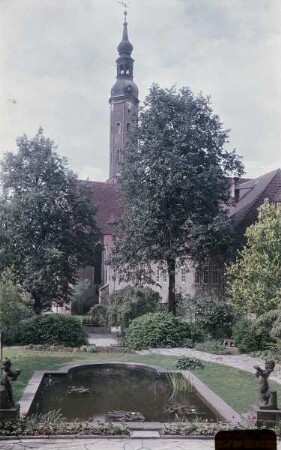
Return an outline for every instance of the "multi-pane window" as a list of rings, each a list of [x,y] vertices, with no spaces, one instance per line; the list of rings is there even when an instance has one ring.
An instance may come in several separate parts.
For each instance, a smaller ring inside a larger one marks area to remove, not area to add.
[[[184,283],[186,282],[186,271],[185,267],[181,267],[181,282]]]
[[[163,282],[167,282],[167,271],[165,268],[162,272]]]
[[[218,285],[220,281],[220,271],[218,266],[217,265],[213,265],[215,266],[212,266],[212,281],[213,285]]]
[[[197,267],[195,270],[195,283],[196,285],[200,284],[201,274],[200,269]]]
[[[195,269],[195,285],[207,288],[208,287],[212,288],[213,287],[223,292],[224,288],[224,281],[223,270],[220,265],[215,263],[213,264],[211,260],[202,266]]]
[[[210,270],[209,265],[204,265],[203,270],[203,284],[205,285],[210,284]]]
[[[156,272],[156,281],[159,282],[160,280],[160,269],[158,268]]]

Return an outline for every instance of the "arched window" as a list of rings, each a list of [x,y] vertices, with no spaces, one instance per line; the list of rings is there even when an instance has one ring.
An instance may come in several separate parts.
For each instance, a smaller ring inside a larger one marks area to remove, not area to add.
[[[120,75],[124,75],[125,71],[124,72],[124,67],[122,64],[120,67]]]
[[[127,123],[126,126],[127,131],[131,130],[130,129],[131,124],[129,123]]]
[[[117,151],[117,161],[120,162],[122,161],[122,152],[119,148]]]
[[[121,124],[122,123],[118,122],[116,124],[117,135],[118,133],[120,136],[121,132]]]

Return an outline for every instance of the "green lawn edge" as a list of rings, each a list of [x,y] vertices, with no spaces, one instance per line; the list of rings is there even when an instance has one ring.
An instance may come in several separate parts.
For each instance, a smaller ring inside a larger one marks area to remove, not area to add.
[[[64,352],[37,351],[20,348],[7,347],[3,349],[3,356],[11,359],[13,365],[13,369],[21,369],[21,374],[17,381],[13,383],[13,389],[15,400],[19,401],[26,385],[35,370],[46,370],[57,369],[67,364],[86,361],[91,362],[107,362],[111,361],[122,362],[137,362],[147,364],[154,365],[168,369],[175,369],[175,363],[179,357],[156,355],[149,355],[143,356],[134,354],[100,353],[91,354],[79,352],[68,353]],[[205,368],[192,371],[195,375],[217,394],[236,411],[240,413],[246,412],[248,404],[259,402],[257,380],[254,374],[232,367],[220,364],[208,362],[204,362]],[[277,391],[278,398],[281,399],[281,385],[270,380],[270,387]]]

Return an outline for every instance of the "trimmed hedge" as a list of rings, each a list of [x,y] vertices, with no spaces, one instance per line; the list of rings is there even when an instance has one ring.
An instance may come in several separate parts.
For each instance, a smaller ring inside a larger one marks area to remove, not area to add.
[[[18,339],[18,343],[25,345],[32,344],[45,344],[64,345],[70,347],[78,347],[87,344],[87,335],[80,321],[74,317],[55,314],[50,315],[36,316],[23,322],[20,326]]]
[[[191,333],[189,324],[183,321],[169,313],[165,312],[159,312],[155,313],[149,313],[135,319],[131,323],[126,333],[126,342],[129,347],[137,350],[141,350],[147,348],[152,348],[177,347],[184,346],[186,340],[191,338]]]

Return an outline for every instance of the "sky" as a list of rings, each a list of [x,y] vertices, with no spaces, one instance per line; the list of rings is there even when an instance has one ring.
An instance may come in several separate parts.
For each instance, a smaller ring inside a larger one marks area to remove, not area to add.
[[[109,163],[109,96],[116,74],[117,46],[122,37],[123,7],[115,0],[0,0],[0,157],[7,151],[16,151],[16,138],[25,133],[30,137],[35,135],[39,127],[43,127],[45,135],[56,141],[58,154],[68,158],[69,166],[80,178],[101,181],[108,179]],[[134,46],[132,55],[135,60],[134,79],[139,88],[141,103],[147,94],[152,83],[156,82],[162,87],[189,86],[193,92],[211,96],[214,111],[218,114],[227,129],[231,129],[229,147],[242,156],[247,176],[257,177],[281,166],[280,139],[280,4],[278,0],[129,0],[128,17],[129,38]]]

